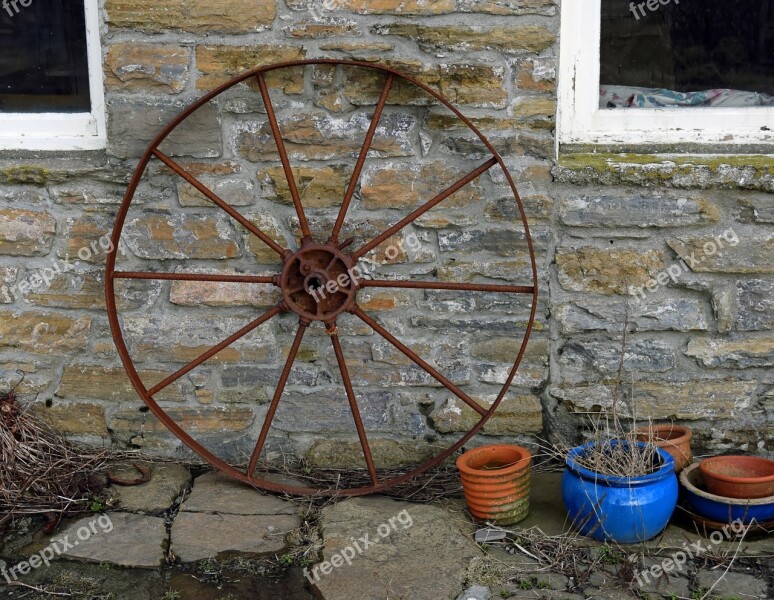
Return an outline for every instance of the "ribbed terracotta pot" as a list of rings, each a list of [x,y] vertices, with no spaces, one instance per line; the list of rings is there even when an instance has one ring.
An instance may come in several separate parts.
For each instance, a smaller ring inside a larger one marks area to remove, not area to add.
[[[655,425],[639,427],[635,431],[637,440],[651,444],[663,449],[673,457],[675,472],[679,472],[692,463],[692,452],[690,443],[692,438],[692,430],[687,427],[677,425],[667,424],[665,425]]]
[[[492,521],[501,525],[511,525],[525,519],[529,512],[529,497],[532,460],[531,453],[525,448],[514,445],[488,445],[468,451],[458,458],[456,463],[460,473],[466,501],[473,516],[480,521]]]

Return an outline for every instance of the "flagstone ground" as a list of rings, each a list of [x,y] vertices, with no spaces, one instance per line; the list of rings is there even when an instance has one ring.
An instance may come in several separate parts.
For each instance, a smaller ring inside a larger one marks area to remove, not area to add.
[[[0,599],[52,598],[51,592],[76,598],[130,600],[320,599],[325,600],[504,600],[509,599],[598,600],[699,600],[712,587],[711,600],[762,600],[771,597],[774,571],[774,539],[766,537],[719,544],[712,552],[689,561],[685,568],[656,578],[636,577],[635,572],[657,565],[684,546],[702,538],[683,521],[673,524],[657,539],[640,546],[615,547],[580,538],[575,541],[598,560],[595,568],[578,579],[570,566],[548,568],[525,548],[496,542],[481,546],[473,541],[474,527],[461,497],[420,504],[376,496],[327,503],[312,511],[309,500],[274,497],[234,482],[217,473],[205,472],[194,478],[182,465],[154,464],[152,481],[135,487],[113,487],[117,505],[107,511],[114,529],[95,535],[51,563],[19,578],[16,586],[0,580]],[[529,518],[512,529],[514,533],[537,526],[549,537],[568,533],[568,527],[561,501],[559,473],[535,473]],[[36,527],[6,540],[1,552],[7,569],[65,535],[74,540],[77,529],[95,517],[86,516],[63,523],[55,534],[45,535]],[[723,573],[735,554],[730,571]]]

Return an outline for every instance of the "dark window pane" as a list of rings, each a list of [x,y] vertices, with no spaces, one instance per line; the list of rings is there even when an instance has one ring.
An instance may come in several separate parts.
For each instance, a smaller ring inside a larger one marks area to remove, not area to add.
[[[22,0],[9,0],[5,4],[0,0],[0,112],[91,112],[90,101],[84,6],[84,0],[24,0],[26,7],[22,5]]]
[[[631,88],[649,88],[641,93],[658,104],[661,98],[665,105],[708,106],[736,106],[773,105],[774,87],[774,0],[656,0],[631,2],[622,0],[602,0],[601,65],[602,96],[612,88],[617,92],[617,100],[624,101]],[[616,101],[615,106],[627,105]]]

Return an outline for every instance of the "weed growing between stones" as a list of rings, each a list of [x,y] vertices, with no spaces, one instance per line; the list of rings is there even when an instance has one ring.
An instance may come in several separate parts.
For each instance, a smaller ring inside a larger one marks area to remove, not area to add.
[[[490,587],[504,583],[507,579],[507,568],[503,564],[489,556],[484,556],[473,559],[468,567],[465,577],[464,583],[465,587],[476,584]]]
[[[279,558],[280,562],[288,567],[295,566],[306,567],[320,561],[323,547],[323,540],[320,521],[322,514],[322,506],[310,501],[306,510],[301,513],[302,523],[300,527],[290,532],[286,538],[290,548],[287,553]]]
[[[562,535],[551,536],[544,534],[538,527],[516,532],[509,532],[509,537],[505,539],[511,552],[520,552],[536,561],[543,570],[560,573],[566,576],[575,587],[585,587],[592,573],[603,565],[612,557],[624,556],[623,552],[607,543],[595,551],[589,548],[578,545],[579,535],[570,533]]]

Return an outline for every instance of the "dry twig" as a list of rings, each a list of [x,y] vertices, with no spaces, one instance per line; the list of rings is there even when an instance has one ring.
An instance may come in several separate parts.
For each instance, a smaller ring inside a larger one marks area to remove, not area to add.
[[[80,509],[88,498],[101,490],[104,485],[96,474],[103,469],[110,455],[109,449],[88,449],[71,443],[17,401],[15,389],[0,397],[0,514],[4,515],[0,521],[0,531],[9,522],[18,516],[40,514],[59,515]]]

